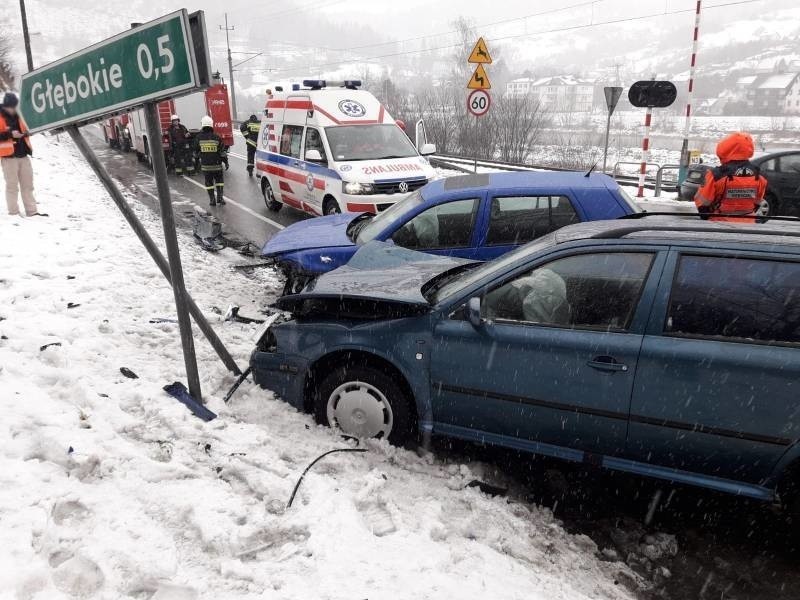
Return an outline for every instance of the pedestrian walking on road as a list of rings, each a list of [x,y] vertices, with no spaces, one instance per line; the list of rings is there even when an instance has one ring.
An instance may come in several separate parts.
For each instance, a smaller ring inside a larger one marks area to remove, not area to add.
[[[247,121],[242,123],[240,130],[247,144],[247,173],[252,178],[255,165],[255,158],[261,126],[260,122],[255,114],[251,114]]]
[[[0,161],[5,182],[7,208],[9,215],[19,215],[18,197],[21,194],[26,216],[48,216],[47,214],[39,213],[34,196],[33,173],[31,161],[32,147],[27,126],[24,120],[17,110],[19,102],[18,97],[13,92],[6,92],[0,105]]]
[[[171,124],[168,131],[169,141],[174,163],[174,167],[176,175],[181,175],[185,173],[191,174],[195,171],[192,155],[191,136],[187,128],[181,123],[178,115],[173,114],[171,117]]]
[[[711,216],[709,220],[737,222],[741,223],[751,221],[740,217],[752,215],[754,221],[766,193],[767,181],[760,173],[759,167],[750,162],[755,148],[753,140],[749,133],[738,132],[729,135],[722,139],[715,150],[722,166],[706,171],[704,184],[695,195],[694,201],[700,213],[717,213],[721,215],[737,215],[731,219],[721,216]]]
[[[201,120],[201,132],[196,135],[194,145],[195,153],[199,156],[200,168],[205,178],[205,188],[209,195],[211,206],[224,205],[224,183],[223,164],[226,171],[229,167],[225,144],[222,140],[214,131],[212,117],[204,116]]]

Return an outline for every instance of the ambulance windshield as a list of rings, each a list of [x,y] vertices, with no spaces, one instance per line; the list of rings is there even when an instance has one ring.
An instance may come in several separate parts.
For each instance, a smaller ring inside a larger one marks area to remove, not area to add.
[[[382,159],[405,158],[417,156],[417,151],[407,136],[394,124],[379,124],[377,125],[360,125],[327,127],[326,132],[332,155],[335,161],[378,160]]]

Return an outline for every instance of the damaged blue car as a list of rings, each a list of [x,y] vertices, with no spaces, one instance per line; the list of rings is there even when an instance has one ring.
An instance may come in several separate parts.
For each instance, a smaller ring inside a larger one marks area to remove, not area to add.
[[[800,510],[800,331],[800,227],[786,223],[741,224],[704,222],[692,216],[651,217],[573,224],[487,263],[476,263],[457,257],[426,255],[376,241],[362,247],[347,265],[317,278],[299,293],[280,298],[277,305],[292,316],[267,327],[250,358],[255,381],[299,409],[313,413],[317,421],[358,437],[379,437],[399,445],[426,433],[497,445],[769,501],[775,500]]]
[[[275,234],[263,247],[261,256],[274,261],[285,277],[284,294],[297,293],[311,279],[346,264],[361,246],[374,240],[437,255],[487,261],[569,224],[613,218],[641,211],[610,176],[597,173],[527,171],[458,176],[434,181],[376,215],[368,213],[348,213],[325,216],[298,222]]]

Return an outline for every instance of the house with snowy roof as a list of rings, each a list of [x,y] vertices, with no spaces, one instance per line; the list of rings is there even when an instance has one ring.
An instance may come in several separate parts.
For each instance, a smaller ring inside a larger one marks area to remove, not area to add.
[[[751,114],[768,115],[793,115],[800,114],[800,72],[782,72],[742,77],[737,82],[737,87],[742,93],[742,98],[746,107]]]
[[[594,106],[595,88],[595,82],[566,75],[560,76],[547,77],[536,79],[527,77],[515,79],[506,84],[506,95],[521,95],[532,94],[538,98],[543,106],[555,111],[584,112],[591,112]]]

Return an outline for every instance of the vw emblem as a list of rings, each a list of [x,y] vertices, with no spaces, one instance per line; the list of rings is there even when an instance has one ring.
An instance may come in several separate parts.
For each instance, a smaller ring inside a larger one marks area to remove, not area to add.
[[[344,114],[350,117],[363,117],[366,113],[366,109],[362,104],[354,100],[346,99],[339,102],[338,106],[340,111]]]
[[[409,187],[407,182],[404,181],[399,184],[398,188],[401,193],[406,193],[409,191]]]
[[[308,174],[306,181],[306,185],[308,190],[313,193],[315,182],[314,178],[312,174]]]

